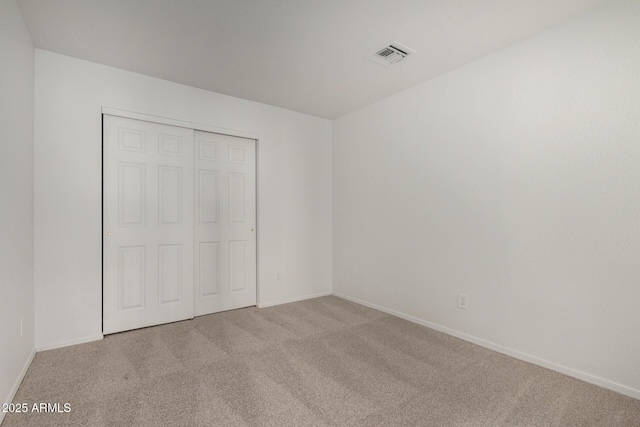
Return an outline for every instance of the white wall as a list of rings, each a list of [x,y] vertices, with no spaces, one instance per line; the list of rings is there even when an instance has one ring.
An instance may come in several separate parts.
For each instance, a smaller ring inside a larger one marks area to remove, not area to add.
[[[636,0],[618,3],[334,121],[333,177],[334,211],[334,292],[408,317],[458,335],[555,368],[640,398],[640,123],[640,3]],[[468,311],[456,308],[458,291],[469,295]]]
[[[9,402],[34,352],[34,325],[33,242],[33,119],[34,97],[34,48],[20,12],[14,0],[0,0],[0,226],[0,402]],[[4,414],[0,412],[0,423]],[[21,318],[23,322],[21,336]]]
[[[259,138],[258,180],[259,303],[264,306],[331,292],[331,121],[222,95],[36,49],[35,106],[35,251],[36,347],[46,348],[99,338],[101,333],[101,107],[108,107],[258,134]],[[276,270],[283,272],[281,282],[276,281]]]

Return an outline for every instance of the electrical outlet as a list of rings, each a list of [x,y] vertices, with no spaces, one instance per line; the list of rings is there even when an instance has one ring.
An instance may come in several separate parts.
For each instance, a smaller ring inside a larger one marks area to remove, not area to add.
[[[457,304],[458,308],[467,310],[466,309],[468,308],[468,296],[465,294],[459,293],[458,296],[457,300]]]
[[[280,271],[276,271],[276,281],[279,282],[281,281],[281,275]]]

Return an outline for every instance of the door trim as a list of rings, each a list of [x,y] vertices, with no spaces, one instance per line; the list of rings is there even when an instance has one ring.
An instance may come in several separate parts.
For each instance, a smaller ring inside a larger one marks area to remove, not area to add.
[[[101,124],[101,145],[104,144],[104,136],[103,115],[108,115],[156,123],[202,131],[246,138],[255,140],[255,159],[256,212],[256,307],[262,307],[261,302],[260,275],[260,233],[261,229],[260,224],[260,169],[259,165],[260,141],[260,135],[253,132],[221,127],[193,122],[152,115],[102,106],[100,118]],[[104,218],[102,217],[104,213],[104,147],[102,147],[101,153],[101,229],[104,225]],[[102,229],[101,250],[101,292],[104,287],[104,229]],[[104,301],[102,301],[101,310],[102,336],[104,328],[103,320],[104,316]]]
[[[103,106],[101,113],[104,114],[126,118],[150,122],[191,129],[234,136],[242,137],[259,141],[259,135],[255,133],[251,132],[213,126],[194,122],[190,122],[158,116],[151,115],[116,109]]]

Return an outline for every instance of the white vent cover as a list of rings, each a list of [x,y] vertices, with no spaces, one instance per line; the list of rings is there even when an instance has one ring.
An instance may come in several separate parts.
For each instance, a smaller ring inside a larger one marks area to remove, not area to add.
[[[394,41],[387,46],[379,50],[375,53],[367,57],[368,59],[386,66],[390,66],[395,64],[404,59],[411,54],[415,53],[415,51],[401,44]]]

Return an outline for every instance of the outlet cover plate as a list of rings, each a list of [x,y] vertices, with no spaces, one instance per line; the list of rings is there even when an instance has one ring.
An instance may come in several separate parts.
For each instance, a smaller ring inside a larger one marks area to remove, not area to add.
[[[457,300],[457,304],[458,308],[467,310],[466,309],[468,308],[468,295],[466,294],[459,293],[458,296]]]

